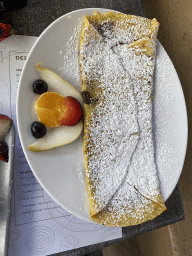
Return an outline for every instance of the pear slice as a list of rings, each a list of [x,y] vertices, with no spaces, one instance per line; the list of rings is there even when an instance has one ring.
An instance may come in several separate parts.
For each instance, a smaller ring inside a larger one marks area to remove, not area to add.
[[[66,145],[74,141],[78,138],[82,131],[83,126],[83,122],[81,120],[79,123],[74,126],[60,126],[47,133],[43,138],[37,140],[36,142],[29,146],[28,147],[29,150],[36,152],[44,151],[50,149],[61,146]]]
[[[44,138],[39,139],[34,143],[29,146],[28,145],[28,150],[37,152],[44,151],[50,149],[68,144],[76,140],[80,135],[82,131],[83,127],[83,123],[81,120],[79,123],[74,126],[68,126],[60,125],[59,127],[55,128],[51,131],[48,131]],[[58,75],[54,72],[51,70],[41,66],[41,63],[37,63],[36,67],[41,77],[48,85],[49,91],[52,91],[57,93],[63,96],[64,97],[71,96],[78,100],[81,104],[82,106],[83,104],[83,100],[81,95],[72,85],[68,83]]]
[[[41,67],[41,62],[36,65],[36,67],[38,72],[42,79],[43,80],[48,84],[49,91],[52,91],[57,93],[63,96],[64,97],[71,96],[75,98],[83,105],[83,100],[81,95],[76,88],[67,82],[62,78],[54,72],[51,70],[42,66]]]

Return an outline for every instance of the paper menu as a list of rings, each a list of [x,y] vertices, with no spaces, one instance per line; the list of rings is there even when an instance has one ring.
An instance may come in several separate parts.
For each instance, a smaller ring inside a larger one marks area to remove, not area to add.
[[[122,228],[116,228],[104,227],[101,225],[89,223],[79,219],[69,213],[52,200],[48,194],[43,189],[34,176],[26,160],[22,150],[17,130],[16,117],[16,97],[19,81],[23,66],[30,50],[37,38],[33,37],[13,35],[0,43],[0,112],[13,118],[16,129],[16,137],[14,169],[14,190],[12,200],[11,211],[8,256],[25,256],[48,255],[81,247],[122,237]]]

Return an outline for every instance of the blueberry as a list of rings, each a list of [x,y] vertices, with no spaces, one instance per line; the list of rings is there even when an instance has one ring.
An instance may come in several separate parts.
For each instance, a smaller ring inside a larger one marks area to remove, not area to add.
[[[46,82],[40,79],[38,80],[36,80],[33,84],[33,92],[37,94],[44,94],[42,93],[47,92],[48,88],[48,86]]]
[[[31,131],[33,136],[38,139],[39,138],[41,138],[45,136],[47,131],[47,130],[44,124],[40,122],[35,121],[35,123],[34,121],[31,125]]]

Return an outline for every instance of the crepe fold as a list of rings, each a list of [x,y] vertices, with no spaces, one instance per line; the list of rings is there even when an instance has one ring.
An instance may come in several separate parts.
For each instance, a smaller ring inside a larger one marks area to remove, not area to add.
[[[139,224],[152,219],[161,214],[166,208],[160,191],[157,170],[155,162],[152,127],[152,106],[153,76],[155,61],[156,40],[159,24],[155,19],[151,20],[145,18],[111,12],[101,14],[94,12],[92,16],[85,16],[80,41],[80,67],[82,82],[82,90],[84,97],[84,157],[87,189],[89,197],[91,218],[98,223],[110,226],[127,226]]]

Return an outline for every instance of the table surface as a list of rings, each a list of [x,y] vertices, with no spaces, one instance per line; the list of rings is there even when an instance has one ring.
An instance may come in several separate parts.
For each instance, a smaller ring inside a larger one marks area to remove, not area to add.
[[[141,16],[145,16],[145,13],[142,0],[131,0],[127,1],[119,0],[73,0],[69,1],[57,0],[46,0],[42,1],[36,0],[29,0],[25,8],[0,13],[0,23],[4,23],[11,24],[16,30],[18,35],[39,36],[43,32],[45,28],[49,25],[55,20],[61,16],[67,13],[78,9],[87,8],[103,8],[116,10],[127,14],[131,14]],[[73,256],[80,255],[84,255],[93,251],[99,250],[116,242],[135,237],[141,234],[173,223],[184,219],[184,213],[182,203],[180,196],[178,187],[176,187],[172,194],[166,203],[167,210],[162,214],[155,219],[136,226],[127,227],[122,229],[123,233],[123,238],[110,241],[81,248],[63,253],[57,254],[58,255]]]

